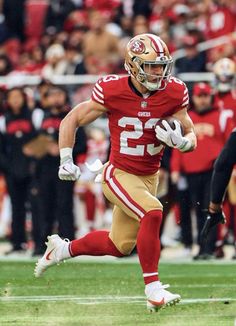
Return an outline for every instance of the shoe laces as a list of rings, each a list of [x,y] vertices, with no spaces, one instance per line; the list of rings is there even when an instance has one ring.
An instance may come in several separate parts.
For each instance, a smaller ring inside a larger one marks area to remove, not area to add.
[[[158,287],[158,289],[165,289],[170,287],[170,285],[168,284],[162,284],[162,283],[161,281]]]
[[[65,238],[60,240],[64,241],[63,242],[62,246],[64,247],[61,249],[63,251],[65,245],[71,241],[67,238]],[[61,260],[58,256],[57,254],[57,250],[55,250],[55,258],[57,262],[57,264],[59,264]]]
[[[170,285],[168,284],[162,284],[160,281],[159,284],[155,286],[154,286],[150,289],[147,291],[145,289],[145,295],[146,293],[147,297],[153,297],[151,296],[156,294],[154,293],[161,291],[159,290],[164,290],[164,292],[167,287],[168,289]]]

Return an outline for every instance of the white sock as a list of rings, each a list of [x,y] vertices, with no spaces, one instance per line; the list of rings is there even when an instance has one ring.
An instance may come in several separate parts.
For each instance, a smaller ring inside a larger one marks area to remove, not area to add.
[[[69,246],[70,242],[68,242],[64,241],[64,243],[59,250],[60,250],[58,254],[59,254],[60,259],[62,260],[66,259],[71,258],[71,255],[69,250]]]
[[[146,284],[145,289],[145,294],[148,296],[152,293],[154,289],[156,289],[160,287],[161,283],[160,281],[155,281],[153,282],[152,282],[148,284]]]

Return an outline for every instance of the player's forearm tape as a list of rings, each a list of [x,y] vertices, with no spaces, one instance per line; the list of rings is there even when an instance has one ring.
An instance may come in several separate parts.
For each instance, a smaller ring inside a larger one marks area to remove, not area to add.
[[[68,159],[71,158],[72,160],[72,148],[67,147],[65,148],[60,149],[60,159],[62,163]]]
[[[190,148],[191,150],[193,146],[192,143],[188,138],[184,137],[183,138],[183,143],[178,148],[181,152],[185,152],[190,150]]]

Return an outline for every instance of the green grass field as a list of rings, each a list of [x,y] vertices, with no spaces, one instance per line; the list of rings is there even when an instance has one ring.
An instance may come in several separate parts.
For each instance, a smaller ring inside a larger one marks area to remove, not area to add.
[[[163,284],[168,282],[171,286],[170,290],[181,294],[182,302],[174,307],[169,307],[153,314],[149,314],[146,310],[141,271],[137,263],[122,262],[118,261],[113,263],[105,262],[82,262],[66,263],[49,269],[43,278],[37,279],[33,277],[34,264],[30,262],[6,262],[0,261],[0,325],[73,325],[166,325],[181,326],[236,325],[236,264],[199,263],[177,264],[160,263],[160,273]]]

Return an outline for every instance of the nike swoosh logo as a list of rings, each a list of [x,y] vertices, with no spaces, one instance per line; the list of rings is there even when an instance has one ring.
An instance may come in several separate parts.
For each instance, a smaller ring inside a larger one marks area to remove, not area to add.
[[[54,250],[56,248],[53,248],[46,256],[46,260],[52,260],[50,259],[50,255]]]
[[[163,297],[161,301],[155,301],[149,300],[147,301],[154,305],[156,306],[160,306],[165,304],[164,298]]]
[[[63,170],[69,173],[71,172],[69,171],[63,166],[63,168],[62,166]]]

